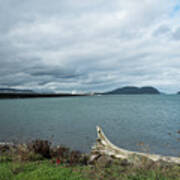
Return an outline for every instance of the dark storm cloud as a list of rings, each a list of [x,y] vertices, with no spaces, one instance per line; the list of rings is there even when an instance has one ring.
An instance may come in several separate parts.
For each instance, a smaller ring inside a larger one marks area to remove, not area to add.
[[[57,0],[53,1],[45,0],[32,1],[14,0],[8,0],[4,1],[0,0],[0,86],[7,87],[28,88],[38,90],[66,91],[70,92],[74,90],[79,91],[103,91],[126,85],[135,85],[140,86],[149,85],[153,85],[168,92],[174,92],[180,89],[179,82],[180,77],[179,70],[180,66],[179,59],[180,55],[179,48],[180,44],[179,11],[176,9],[177,3],[169,0],[151,1],[130,0],[124,1],[118,1],[96,0],[98,1],[70,0],[65,1]]]

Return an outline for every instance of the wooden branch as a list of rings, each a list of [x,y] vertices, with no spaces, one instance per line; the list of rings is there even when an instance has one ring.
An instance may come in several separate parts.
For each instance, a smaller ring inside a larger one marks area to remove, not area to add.
[[[97,137],[96,144],[92,147],[92,151],[91,153],[92,155],[90,161],[92,161],[98,158],[99,156],[104,155],[105,155],[116,158],[130,160],[134,159],[134,157],[146,158],[155,162],[158,161],[163,161],[165,162],[179,164],[180,166],[180,158],[178,157],[163,156],[161,155],[152,154],[137,152],[129,151],[118,147],[112,144],[107,138],[104,134],[102,130],[98,125],[97,128],[97,133],[98,139]]]

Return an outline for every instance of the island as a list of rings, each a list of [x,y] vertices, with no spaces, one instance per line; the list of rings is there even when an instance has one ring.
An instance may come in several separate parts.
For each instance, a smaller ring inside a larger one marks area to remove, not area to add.
[[[103,93],[106,95],[112,94],[112,95],[116,94],[114,95],[119,94],[126,94],[124,95],[133,94],[161,94],[156,88],[148,86],[144,87],[140,87],[139,89],[139,87],[131,86],[128,86],[120,88],[107,92]]]

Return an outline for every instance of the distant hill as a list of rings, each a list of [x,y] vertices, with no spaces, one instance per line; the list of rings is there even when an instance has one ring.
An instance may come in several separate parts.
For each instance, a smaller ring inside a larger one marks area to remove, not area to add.
[[[21,89],[7,88],[0,88],[0,93],[29,93],[30,94],[35,93],[35,92],[31,90]]]
[[[103,93],[106,94],[160,94],[160,93],[156,88],[152,87],[140,87],[142,88],[131,86],[126,86],[128,87],[124,87],[113,90],[109,92]]]
[[[180,91],[176,94],[180,95]]]

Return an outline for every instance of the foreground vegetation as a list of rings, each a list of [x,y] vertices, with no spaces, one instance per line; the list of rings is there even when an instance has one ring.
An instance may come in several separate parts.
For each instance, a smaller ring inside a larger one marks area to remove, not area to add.
[[[9,146],[0,146],[0,180],[92,180],[149,180],[180,180],[180,166],[172,164],[168,164],[164,162],[159,162],[155,163],[146,159],[142,159],[139,163],[136,164],[121,160],[117,160],[109,157],[102,156],[95,161],[90,163],[87,155],[82,154],[76,151],[71,151],[67,148],[63,147],[50,148],[48,142],[41,141],[37,141],[32,144],[28,145]]]
[[[95,165],[93,166],[87,165],[89,166],[81,166],[77,165],[73,166],[57,165],[50,161],[44,160],[45,161],[27,162],[1,162],[0,167],[0,180],[86,180],[91,179],[114,180],[118,179],[123,180],[180,180],[180,167],[176,166],[177,167],[165,168],[147,169],[143,168],[127,167],[120,165],[115,164],[108,167],[103,167]]]

